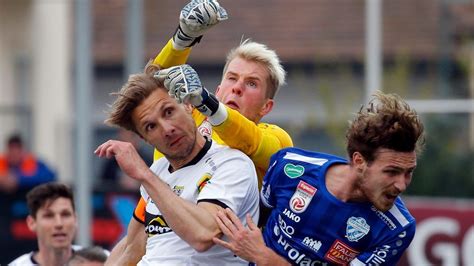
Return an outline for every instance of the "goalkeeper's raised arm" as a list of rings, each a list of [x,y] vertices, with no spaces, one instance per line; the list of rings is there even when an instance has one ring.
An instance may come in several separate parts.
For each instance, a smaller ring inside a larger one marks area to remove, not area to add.
[[[189,56],[192,46],[199,42],[203,36],[203,34],[215,25],[228,18],[226,10],[220,6],[218,2],[214,0],[193,0],[182,9],[180,13],[178,26],[174,34],[165,46],[156,57],[153,61],[153,64],[159,65],[164,68],[184,64]]]

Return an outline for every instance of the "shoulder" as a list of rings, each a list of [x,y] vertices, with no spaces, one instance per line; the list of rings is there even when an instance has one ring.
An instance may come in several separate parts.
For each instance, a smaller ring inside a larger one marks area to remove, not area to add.
[[[241,151],[237,149],[231,148],[227,146],[219,144],[214,141],[213,141],[212,145],[209,151],[208,150],[208,155],[212,157],[218,161],[225,162],[223,161],[234,160],[240,160],[245,162],[252,163],[251,159],[245,154]]]
[[[285,160],[298,162],[302,162],[315,165],[321,166],[329,162],[330,163],[337,162],[346,163],[347,161],[346,159],[333,155],[324,153],[316,152],[294,147],[289,147],[280,150],[272,156],[273,160]]]
[[[157,173],[161,169],[166,166],[167,166],[169,162],[165,157],[161,157],[154,161],[150,167],[151,170],[155,173]]]
[[[9,265],[15,266],[16,265],[37,265],[33,262],[32,257],[33,252],[29,252],[31,253],[27,253],[20,256],[8,264]]]
[[[289,147],[294,145],[290,136],[285,130],[278,126],[274,124],[263,123],[260,123],[256,126],[265,134],[269,134],[273,135],[279,139],[282,144],[282,147]]]

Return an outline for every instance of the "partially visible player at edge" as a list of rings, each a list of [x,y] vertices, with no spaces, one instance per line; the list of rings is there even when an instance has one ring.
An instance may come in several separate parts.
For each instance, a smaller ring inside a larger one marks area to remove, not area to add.
[[[400,197],[410,184],[414,170],[417,164],[417,157],[424,143],[424,127],[416,112],[397,95],[377,92],[374,99],[359,111],[347,130],[346,137],[346,147],[348,159],[326,154],[294,148],[283,149],[272,156],[271,165],[265,177],[260,199],[264,206],[272,211],[261,236],[260,228],[249,222],[248,228],[242,225],[229,208],[218,213],[216,219],[227,240],[214,238],[215,242],[228,248],[237,255],[260,266],[265,265],[395,265],[411,242],[415,234],[415,220]]]

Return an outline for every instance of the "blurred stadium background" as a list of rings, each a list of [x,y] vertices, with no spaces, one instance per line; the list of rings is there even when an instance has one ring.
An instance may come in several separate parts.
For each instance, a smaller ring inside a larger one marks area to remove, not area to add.
[[[400,264],[405,265],[474,265],[474,112],[474,2],[470,0],[353,0],[258,0],[220,0],[231,18],[212,29],[194,49],[189,61],[197,70],[208,88],[213,89],[219,82],[226,53],[246,37],[266,44],[279,54],[288,73],[288,82],[277,97],[275,109],[265,120],[279,125],[288,131],[298,147],[344,155],[344,132],[347,122],[366,99],[368,92],[376,88],[397,93],[411,102],[421,115],[427,130],[426,148],[420,159],[414,178],[405,198],[418,221],[417,236]],[[117,188],[102,185],[97,175],[105,161],[94,157],[92,151],[102,141],[114,136],[116,130],[103,125],[108,104],[114,99],[108,93],[118,90],[128,74],[137,72],[164,46],[175,30],[179,13],[188,0],[0,0],[0,141],[14,132],[20,132],[26,137],[28,147],[57,169],[61,180],[75,186],[80,218],[79,242],[86,245],[92,242],[110,247],[124,231],[132,210],[136,194],[124,192]],[[26,210],[20,194],[14,198],[2,197],[8,204],[1,207],[3,216],[0,229],[0,265],[34,247],[34,239],[22,223]],[[2,140],[0,150],[5,148]]]

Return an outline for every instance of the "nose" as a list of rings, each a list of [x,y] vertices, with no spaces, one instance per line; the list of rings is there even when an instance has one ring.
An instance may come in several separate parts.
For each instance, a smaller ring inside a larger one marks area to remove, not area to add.
[[[234,83],[232,89],[232,93],[237,95],[240,96],[242,95],[244,86],[244,82],[240,80],[238,82]]]
[[[54,222],[54,226],[57,227],[62,227],[63,225],[62,219],[61,215],[56,215],[58,216],[55,216]]]
[[[165,137],[169,137],[173,136],[176,130],[176,128],[170,123],[166,122],[161,125],[162,127],[163,132],[165,136]]]
[[[399,175],[398,175],[394,184],[395,188],[401,193],[405,191],[406,190],[409,183],[409,177],[408,179],[406,175],[401,174]]]

